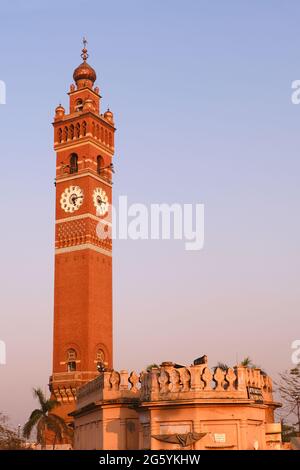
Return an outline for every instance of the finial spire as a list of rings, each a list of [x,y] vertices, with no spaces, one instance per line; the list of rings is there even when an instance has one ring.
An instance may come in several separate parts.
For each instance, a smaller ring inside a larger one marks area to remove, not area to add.
[[[89,56],[89,54],[88,54],[86,46],[88,42],[87,41],[85,37],[83,37],[82,43],[83,41],[83,46],[84,46],[82,50],[81,56],[84,62],[86,62],[86,61]]]

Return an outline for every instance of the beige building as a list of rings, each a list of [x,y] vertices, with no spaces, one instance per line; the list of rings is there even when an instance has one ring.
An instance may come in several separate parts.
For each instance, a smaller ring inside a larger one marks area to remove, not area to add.
[[[281,428],[279,423],[274,423],[274,410],[281,405],[273,401],[271,379],[260,370],[238,366],[225,371],[219,368],[212,370],[208,368],[206,355],[201,363],[185,367],[166,362],[148,372],[144,371],[138,375],[134,372],[112,370],[100,373],[98,377],[78,390],[76,410],[72,413],[75,421],[75,449],[104,449],[108,450],[155,449],[280,449],[281,445]]]

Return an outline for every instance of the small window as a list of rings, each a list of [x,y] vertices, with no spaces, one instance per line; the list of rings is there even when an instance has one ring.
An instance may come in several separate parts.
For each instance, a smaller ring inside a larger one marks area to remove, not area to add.
[[[73,153],[70,157],[70,173],[77,173],[78,171],[78,158],[77,154]]]
[[[104,160],[102,156],[98,155],[100,156],[97,156],[97,172],[99,175],[103,173],[104,164]]]
[[[67,364],[67,370],[68,372],[72,372],[76,371],[76,361],[69,361]]]
[[[105,357],[104,354],[103,350],[101,349],[100,348],[97,352],[96,356],[96,360],[99,362],[104,362]]]
[[[75,350],[75,349],[72,348],[67,351],[67,370],[68,372],[72,372],[76,371],[76,362],[77,354]]]
[[[105,368],[105,358],[104,351],[102,349],[98,349],[97,354],[96,352],[97,369],[99,372],[104,370]]]
[[[81,111],[83,107],[83,103],[82,99],[78,99],[76,102],[75,111],[79,112],[80,111]]]

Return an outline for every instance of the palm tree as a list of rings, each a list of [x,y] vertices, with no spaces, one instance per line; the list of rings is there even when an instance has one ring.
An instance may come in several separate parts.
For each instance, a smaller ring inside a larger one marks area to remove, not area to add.
[[[160,367],[156,364],[155,363],[151,364],[146,367],[146,371],[149,372],[151,372],[152,369],[157,369]]]
[[[228,371],[229,367],[227,364],[220,362],[218,362],[216,366],[213,367],[214,372],[215,371],[219,368],[223,371],[226,372]]]
[[[23,429],[23,436],[28,439],[30,436],[34,428],[36,428],[36,433],[37,443],[40,444],[42,449],[45,449],[45,435],[48,430],[54,434],[53,449],[55,449],[56,441],[61,442],[64,436],[71,436],[71,431],[62,417],[52,413],[52,410],[61,404],[57,400],[47,399],[45,395],[40,388],[33,389],[34,397],[38,399],[40,408],[33,410]]]
[[[266,371],[261,368],[262,367],[258,365],[254,363],[253,363],[252,359],[248,356],[243,359],[243,360],[240,364],[241,366],[246,367],[252,369],[260,369],[261,374],[266,376],[267,375]]]
[[[257,367],[253,364],[253,363],[252,359],[248,356],[246,357],[242,360],[240,365],[244,367],[253,368]]]

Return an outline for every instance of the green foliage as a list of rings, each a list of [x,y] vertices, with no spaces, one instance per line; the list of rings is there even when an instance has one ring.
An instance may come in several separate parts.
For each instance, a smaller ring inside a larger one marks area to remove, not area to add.
[[[36,430],[36,437],[37,443],[41,445],[42,448],[45,448],[45,436],[47,431],[52,432],[54,436],[53,447],[54,449],[57,442],[62,442],[64,436],[70,438],[72,431],[67,425],[64,419],[52,412],[54,408],[60,405],[59,401],[48,399],[46,397],[40,388],[33,390],[34,395],[38,400],[40,407],[32,411],[30,416],[23,429],[23,436],[28,439],[31,435],[34,429]]]
[[[284,373],[279,374],[280,380],[277,386],[284,404],[281,414],[284,413],[286,419],[291,419],[295,418],[296,422],[290,424],[298,431],[296,432],[300,433],[300,366],[297,367],[284,372]]]
[[[223,371],[226,372],[228,371],[229,367],[227,364],[220,362],[218,362],[216,366],[213,367],[214,372],[215,371],[219,368]]]
[[[286,424],[285,425],[282,419],[282,441],[285,442],[290,442],[291,438],[297,436],[297,432],[295,426]]]
[[[156,364],[154,363],[152,364],[151,364],[146,367],[146,371],[148,372],[152,372],[150,371],[154,368],[158,368],[160,367]]]
[[[18,434],[16,430],[10,427],[8,417],[4,414],[0,412],[0,450],[18,450],[22,448],[24,443]]]

